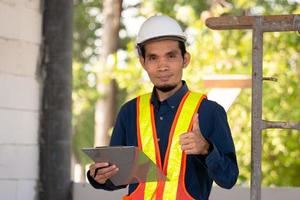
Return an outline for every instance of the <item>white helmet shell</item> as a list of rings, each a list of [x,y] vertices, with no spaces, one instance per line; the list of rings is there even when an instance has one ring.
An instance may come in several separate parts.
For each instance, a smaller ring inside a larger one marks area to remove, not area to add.
[[[177,40],[185,42],[186,41],[186,37],[180,26],[177,22],[177,21],[170,17],[162,15],[157,15],[151,17],[144,22],[141,27],[138,33],[137,38],[137,45],[141,44],[149,40],[156,39],[154,38],[169,37],[173,37]]]

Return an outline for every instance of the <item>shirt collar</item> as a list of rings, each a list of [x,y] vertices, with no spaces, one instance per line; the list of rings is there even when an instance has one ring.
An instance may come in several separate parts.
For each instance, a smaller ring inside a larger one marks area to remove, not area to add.
[[[159,101],[156,93],[155,89],[154,87],[152,93],[151,98],[151,102],[155,107],[159,107],[161,103],[166,102],[169,106],[173,107],[174,105],[175,107],[179,105],[183,96],[188,92],[188,87],[185,81],[182,81],[182,87],[175,93],[162,102]]]

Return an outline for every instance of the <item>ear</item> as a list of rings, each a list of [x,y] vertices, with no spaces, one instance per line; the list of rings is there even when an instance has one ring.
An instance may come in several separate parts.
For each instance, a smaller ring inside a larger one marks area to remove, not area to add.
[[[183,59],[183,67],[186,68],[190,62],[190,57],[191,57],[189,52],[186,52]]]
[[[139,59],[140,63],[145,70],[145,58],[144,60],[143,56],[139,56]]]

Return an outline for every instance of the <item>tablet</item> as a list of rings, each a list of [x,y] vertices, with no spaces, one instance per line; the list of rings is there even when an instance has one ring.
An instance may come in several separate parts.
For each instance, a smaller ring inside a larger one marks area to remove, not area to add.
[[[101,146],[103,147],[89,148],[83,148],[82,151],[88,155],[94,162],[107,162],[111,165],[116,165],[120,170],[113,176],[110,179],[114,185],[118,186],[121,185],[125,185],[133,183],[151,182],[158,181],[167,181],[168,179],[161,170],[145,153],[134,146]]]

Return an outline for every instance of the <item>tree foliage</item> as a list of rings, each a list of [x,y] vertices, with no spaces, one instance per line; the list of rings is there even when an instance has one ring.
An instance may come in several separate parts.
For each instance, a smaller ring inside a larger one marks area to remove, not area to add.
[[[99,96],[96,91],[96,82],[97,80],[95,68],[92,63],[96,62],[99,55],[99,50],[101,43],[99,38],[101,31],[101,18],[99,15],[102,9],[102,1],[86,0],[79,1],[78,0],[74,2],[74,14],[73,25],[74,29],[73,34],[73,92],[72,96],[73,100],[73,137],[72,141],[73,145],[73,151],[76,159],[81,163],[85,164],[91,161],[82,154],[81,149],[83,147],[93,146],[94,136],[94,118],[95,108],[94,106],[96,101]]]
[[[300,4],[295,0],[278,0],[266,1],[226,0],[206,1],[182,0],[178,1],[168,0],[160,0],[148,1],[142,0],[137,3],[124,9],[123,13],[128,9],[133,9],[135,13],[134,17],[147,17],[156,13],[162,13],[175,17],[185,29],[188,35],[188,49],[192,56],[190,65],[183,74],[191,89],[206,93],[208,89],[203,88],[203,79],[206,75],[215,74],[242,74],[251,75],[252,34],[251,30],[237,30],[219,31],[211,30],[205,26],[205,19],[211,16],[232,15],[236,16],[245,15],[260,15],[295,14],[300,12]],[[263,75],[278,78],[278,82],[263,82],[263,119],[285,121],[300,121],[300,110],[299,106],[300,98],[299,84],[300,80],[300,38],[299,33],[265,33],[264,38]],[[263,177],[263,186],[300,186],[300,149],[299,145],[300,139],[299,131],[274,129],[263,131],[263,161],[262,165]],[[146,91],[151,91],[151,85],[145,73],[139,65],[134,45],[134,36],[128,34],[131,27],[124,24],[121,32],[125,33],[122,42],[121,48],[116,55],[117,61],[112,74],[106,75],[110,78],[114,78],[123,92],[119,99],[119,106],[126,100],[130,99]],[[251,89],[244,89],[228,111],[228,117],[235,143],[240,171],[238,185],[250,185],[251,123]],[[74,113],[74,119],[75,134],[80,135],[80,142],[76,142],[76,148],[83,144],[84,138],[91,138],[93,131],[88,124],[93,122],[92,116],[94,99],[97,95],[93,84],[88,84],[93,78],[93,67],[81,68],[75,68],[74,75],[74,111],[85,101],[86,109]],[[86,48],[94,49],[94,44],[80,43],[84,38],[74,41],[75,54],[74,61],[80,61],[79,66],[94,66],[89,57],[82,58],[78,55],[84,52]],[[74,19],[81,21],[82,25],[77,31],[87,31],[86,35],[91,35],[95,43],[97,37],[94,30],[82,28],[96,18],[88,17],[89,21],[85,21],[84,13]],[[85,141],[85,145],[92,141]],[[89,6],[88,3],[81,6]]]

